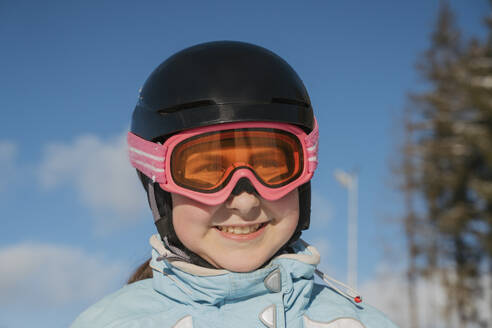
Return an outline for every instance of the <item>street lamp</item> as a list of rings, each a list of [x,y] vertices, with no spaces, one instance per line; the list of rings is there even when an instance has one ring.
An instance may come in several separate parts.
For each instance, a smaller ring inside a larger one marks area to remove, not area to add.
[[[348,269],[347,278],[349,286],[356,289],[357,287],[357,233],[358,191],[358,177],[356,173],[350,173],[340,170],[336,170],[334,174],[339,183],[348,190],[348,239],[347,237],[348,249],[347,259]]]

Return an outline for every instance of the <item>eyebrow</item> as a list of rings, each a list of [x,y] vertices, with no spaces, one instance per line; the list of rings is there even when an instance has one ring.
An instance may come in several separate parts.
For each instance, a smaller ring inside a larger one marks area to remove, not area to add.
[[[263,156],[271,154],[271,152],[267,151],[263,151],[259,152],[255,152],[251,155],[254,156]]]
[[[217,158],[221,158],[219,159],[224,160],[224,156],[220,155],[221,154],[214,155],[204,154],[200,154],[203,160],[216,161]],[[255,152],[251,154],[250,159],[253,158],[268,156],[272,154],[272,152],[270,151],[258,151],[260,152]],[[275,152],[273,153],[278,153],[276,152]]]
[[[220,157],[222,160],[223,156],[219,155],[220,154],[213,156],[215,155],[202,154],[200,155],[198,155],[206,160],[214,160]]]
[[[259,152],[251,154],[250,159],[253,158],[265,156],[269,156],[273,153],[269,151],[261,151],[263,152]]]

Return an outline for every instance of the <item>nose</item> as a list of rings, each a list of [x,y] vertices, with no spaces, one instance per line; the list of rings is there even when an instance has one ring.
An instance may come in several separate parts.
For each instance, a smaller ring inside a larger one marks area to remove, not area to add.
[[[237,211],[241,216],[242,218],[247,219],[249,218],[252,219],[256,218],[257,214],[257,209],[258,211],[260,205],[260,201],[259,196],[255,193],[248,193],[244,191],[238,195],[231,195],[228,199],[225,204],[226,208],[227,208],[233,211]]]

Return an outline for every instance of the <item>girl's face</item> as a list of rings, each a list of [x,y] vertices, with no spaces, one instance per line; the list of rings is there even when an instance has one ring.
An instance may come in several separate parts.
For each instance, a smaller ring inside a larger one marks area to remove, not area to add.
[[[255,194],[242,193],[236,196],[231,195],[225,203],[213,206],[203,204],[178,194],[172,194],[173,206],[173,223],[177,236],[186,247],[203,258],[215,267],[237,272],[247,272],[257,269],[275,254],[290,238],[296,229],[299,218],[299,208],[298,193],[297,189],[276,201],[268,201]]]

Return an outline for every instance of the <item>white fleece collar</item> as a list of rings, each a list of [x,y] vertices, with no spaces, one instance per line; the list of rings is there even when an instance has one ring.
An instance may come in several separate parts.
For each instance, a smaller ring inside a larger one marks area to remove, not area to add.
[[[151,236],[149,242],[152,247],[159,255],[160,259],[165,259],[173,266],[187,273],[197,276],[215,276],[230,273],[230,271],[223,269],[214,269],[202,267],[197,265],[185,262],[175,258],[172,252],[166,248],[159,235],[156,234]],[[316,248],[308,244],[304,240],[299,240],[296,244],[300,243],[301,245],[305,247],[305,251],[296,253],[284,254],[278,256],[272,259],[270,263],[276,259],[289,259],[301,262],[310,265],[318,266],[320,259],[320,255]],[[159,269],[151,266],[154,269],[160,271]]]

